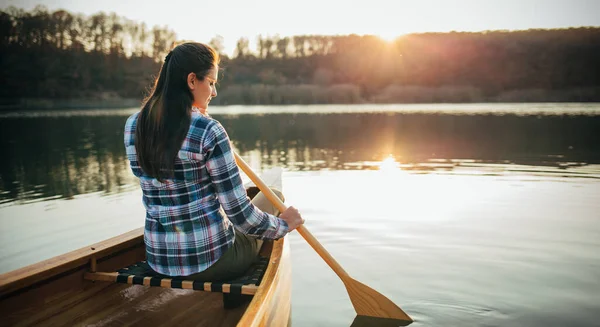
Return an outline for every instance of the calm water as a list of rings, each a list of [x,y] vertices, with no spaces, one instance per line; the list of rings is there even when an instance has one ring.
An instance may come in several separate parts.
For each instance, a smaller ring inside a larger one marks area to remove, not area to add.
[[[600,105],[560,104],[474,104],[463,105],[322,106],[300,107],[228,107],[211,109],[213,116],[224,124],[236,148],[257,171],[277,165],[285,167],[284,188],[289,203],[301,209],[310,230],[353,277],[385,294],[418,321],[411,326],[599,326],[600,298],[600,176]],[[122,146],[124,120],[136,109],[2,113],[0,116],[0,274],[142,226],[144,215],[139,188],[128,167]],[[355,316],[341,281],[297,234],[290,235],[293,257],[293,326],[350,326]]]

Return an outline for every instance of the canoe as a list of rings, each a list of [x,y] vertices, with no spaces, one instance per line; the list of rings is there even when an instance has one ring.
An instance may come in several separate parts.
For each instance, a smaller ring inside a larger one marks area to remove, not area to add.
[[[261,281],[251,292],[251,299],[232,309],[226,309],[223,305],[223,293],[181,288],[170,288],[142,285],[134,285],[88,279],[95,272],[112,272],[145,260],[145,248],[143,238],[143,227],[80,249],[10,272],[0,275],[0,326],[120,326],[124,325],[147,326],[289,326],[291,316],[291,264],[289,243],[286,237],[276,241],[265,241],[260,254],[269,257]],[[269,185],[281,189],[281,168],[268,171],[263,176]],[[249,187],[249,196],[256,189]]]

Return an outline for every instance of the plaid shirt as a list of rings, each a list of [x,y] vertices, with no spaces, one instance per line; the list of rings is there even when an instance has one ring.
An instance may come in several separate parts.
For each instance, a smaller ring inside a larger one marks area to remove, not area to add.
[[[144,237],[148,264],[157,272],[171,276],[185,276],[203,271],[216,262],[234,242],[236,230],[263,239],[277,239],[283,237],[288,231],[288,224],[281,219],[262,211],[252,204],[246,194],[226,131],[218,121],[193,111],[190,128],[175,159],[174,178],[166,180],[162,183],[144,173],[138,163],[134,141],[138,112],[128,118],[125,127],[124,140],[127,156],[134,175],[139,177],[146,213]]]

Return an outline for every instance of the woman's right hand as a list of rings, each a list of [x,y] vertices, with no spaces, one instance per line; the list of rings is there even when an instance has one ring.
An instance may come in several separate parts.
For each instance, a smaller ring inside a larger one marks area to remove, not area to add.
[[[289,206],[284,212],[279,215],[279,218],[283,219],[287,223],[289,228],[289,232],[293,231],[295,229],[304,223],[305,220],[303,219],[297,209],[292,206]]]

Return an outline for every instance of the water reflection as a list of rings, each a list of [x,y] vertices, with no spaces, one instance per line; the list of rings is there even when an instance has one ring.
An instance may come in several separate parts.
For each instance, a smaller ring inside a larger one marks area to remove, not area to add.
[[[593,141],[594,129],[600,122],[600,117],[571,117],[503,116],[485,115],[471,116],[411,114],[369,114],[319,115],[296,114],[290,115],[240,116],[225,116],[220,119],[228,129],[234,142],[243,151],[256,149],[270,157],[280,152],[290,152],[290,156],[280,156],[280,160],[287,166],[297,166],[301,169],[308,163],[319,160],[323,161],[327,168],[343,169],[345,163],[373,160],[379,161],[391,154],[403,162],[423,162],[429,159],[472,159],[490,162],[509,162],[545,165],[568,161],[585,162],[598,159],[598,143]]]
[[[305,113],[214,115],[226,128],[236,149],[257,169],[264,169],[277,165],[292,170],[400,169],[424,172],[457,170],[476,166],[480,171],[485,166],[493,171],[512,169],[542,171],[541,166],[550,171],[595,176],[599,173],[596,168],[590,170],[588,164],[600,163],[600,144],[597,140],[597,131],[600,126],[600,116],[580,115],[494,115],[490,114],[468,115],[387,112],[376,113],[309,114]],[[16,202],[21,203],[54,197],[71,197],[77,194],[96,192],[117,192],[124,188],[136,187],[137,181],[130,173],[123,147],[123,126],[127,116],[121,113],[113,115],[104,113],[96,115],[5,117],[0,120],[0,191],[0,203]],[[576,168],[589,169],[580,174]]]
[[[124,120],[120,117],[91,117],[53,118],[24,118],[0,120],[1,142],[1,151],[3,158],[0,162],[0,188],[4,191],[0,199],[5,202],[10,200],[25,201],[41,197],[58,196],[69,197],[78,194],[100,191],[114,192],[122,185],[132,182],[124,156],[122,143],[123,135],[120,126]]]

